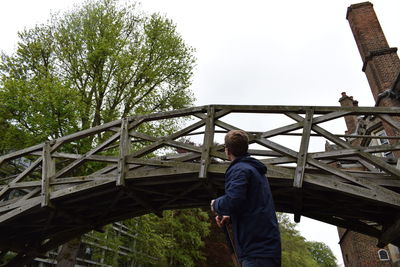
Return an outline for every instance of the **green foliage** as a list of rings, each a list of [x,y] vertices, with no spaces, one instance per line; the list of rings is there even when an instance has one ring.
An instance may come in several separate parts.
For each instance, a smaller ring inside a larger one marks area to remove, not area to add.
[[[326,244],[319,242],[307,242],[307,246],[313,258],[318,264],[318,266],[323,267],[335,267],[337,266],[337,262],[336,258],[331,250]]]
[[[0,149],[1,154],[102,124],[126,116],[178,109],[190,106],[194,99],[189,87],[195,62],[194,49],[188,46],[177,32],[176,27],[172,21],[159,14],[146,15],[134,5],[127,5],[115,0],[90,0],[66,13],[53,15],[51,21],[19,33],[19,40],[16,51],[9,55],[2,53],[0,65],[0,130],[2,134]],[[201,239],[207,232],[207,227],[201,210],[176,211],[166,212],[166,218],[161,221],[150,215],[137,218],[125,222],[129,229],[130,237],[115,233],[111,225],[106,227],[105,234],[94,232],[87,239],[106,249],[94,249],[93,257],[113,266],[126,266],[128,262],[134,262],[136,266],[153,264],[164,261],[180,265],[193,266],[193,260],[202,258],[199,248],[203,245]],[[160,135],[167,134],[176,128],[179,122],[172,120],[168,123],[148,123],[140,126],[140,131]],[[78,141],[72,152],[86,151],[107,136],[97,136]],[[131,248],[135,253],[120,253],[120,247]],[[82,175],[95,165],[86,165],[80,170]]]
[[[6,138],[0,142],[0,150],[5,151],[15,149],[12,144],[21,143],[27,146],[50,138],[55,138],[104,123],[124,116],[176,109],[186,107],[193,102],[193,96],[189,89],[194,62],[193,49],[185,44],[172,21],[158,14],[146,15],[138,10],[135,5],[125,6],[115,0],[88,1],[82,6],[62,15],[54,15],[47,24],[37,26],[19,33],[18,49],[11,55],[2,54],[0,66],[0,129],[6,131]]]
[[[203,240],[209,233],[209,219],[207,213],[198,209],[185,209],[187,210],[169,211],[165,211],[163,218],[159,218],[152,214],[145,215],[127,220],[120,224],[108,225],[105,230],[105,234],[93,232],[86,236],[84,241],[93,248],[93,254],[92,259],[114,266],[127,266],[131,265],[136,266],[195,266],[195,262],[198,263],[206,260],[201,251],[204,244]]]
[[[204,245],[203,238],[207,236],[210,231],[209,227],[210,227],[209,217],[207,213],[198,209],[189,209],[183,210],[169,211],[165,212],[164,221],[161,225],[160,231],[165,234],[164,235],[172,240],[171,244],[166,254],[168,261],[168,266],[189,266],[187,267],[195,266],[195,262],[205,261],[205,258],[202,253],[201,249]]]
[[[318,263],[314,260],[308,248],[305,238],[301,236],[299,232],[295,228],[295,224],[291,222],[287,214],[277,213],[278,218],[280,227],[280,232],[282,244],[282,266],[289,267],[319,267]]]

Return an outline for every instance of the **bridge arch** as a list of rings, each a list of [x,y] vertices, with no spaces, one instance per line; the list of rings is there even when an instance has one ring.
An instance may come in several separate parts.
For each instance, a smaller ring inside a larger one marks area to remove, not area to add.
[[[211,105],[159,113],[135,116],[115,121],[4,155],[0,156],[0,249],[3,254],[9,251],[17,252],[20,260],[27,259],[57,246],[74,237],[112,222],[153,212],[161,217],[162,210],[208,206],[211,199],[223,193],[225,171],[228,165],[223,151],[222,138],[227,131],[234,129],[244,129],[250,136],[250,154],[258,158],[268,166],[268,177],[278,211],[293,213],[297,222],[304,216],[377,237],[381,246],[390,243],[400,245],[399,225],[400,199],[400,173],[395,160],[378,157],[377,153],[399,151],[400,147],[398,143],[370,146],[354,145],[347,141],[352,138],[375,139],[381,138],[365,132],[349,135],[336,132],[346,116],[374,117],[400,130],[400,125],[396,119],[400,114],[399,108],[362,107],[275,106]],[[182,126],[164,136],[155,136],[147,133],[150,127],[160,127],[163,123],[178,122]],[[84,142],[92,144],[84,151],[77,151],[78,144]],[[330,145],[331,151],[326,151],[324,145],[327,141]],[[389,136],[384,138],[396,140],[399,136]]]

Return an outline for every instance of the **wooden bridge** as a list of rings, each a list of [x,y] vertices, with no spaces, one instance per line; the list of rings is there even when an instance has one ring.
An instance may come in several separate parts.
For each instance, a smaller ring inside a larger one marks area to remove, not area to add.
[[[359,135],[344,135],[343,128],[345,116],[374,117],[392,126],[398,132],[400,128],[396,116],[400,116],[400,108],[359,107],[275,106],[242,106],[210,105],[154,114],[135,116],[115,121],[1,156],[0,163],[0,257],[11,251],[18,253],[13,262],[22,262],[41,254],[79,235],[109,223],[153,212],[161,217],[163,210],[197,207],[208,207],[211,199],[224,193],[224,173],[229,163],[223,152],[223,138],[226,132],[233,129],[241,129],[247,131],[250,137],[250,153],[268,166],[268,177],[274,197],[277,211],[293,213],[297,222],[303,216],[346,228],[377,237],[381,246],[390,242],[400,246],[400,170],[396,167],[397,159],[378,157],[380,153],[400,150],[397,140],[398,136],[387,136],[390,144],[375,146],[353,146],[348,140],[356,138],[367,140],[383,138],[366,133]],[[160,136],[149,134],[153,130],[173,123],[180,125],[175,131]],[[326,150],[324,145],[328,142],[331,149]]]

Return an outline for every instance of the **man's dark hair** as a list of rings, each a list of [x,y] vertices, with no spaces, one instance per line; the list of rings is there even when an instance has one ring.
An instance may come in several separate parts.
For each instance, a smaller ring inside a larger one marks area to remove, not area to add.
[[[228,148],[229,152],[235,156],[236,157],[243,156],[247,153],[249,140],[248,136],[244,131],[240,130],[230,130],[225,136],[225,147]]]

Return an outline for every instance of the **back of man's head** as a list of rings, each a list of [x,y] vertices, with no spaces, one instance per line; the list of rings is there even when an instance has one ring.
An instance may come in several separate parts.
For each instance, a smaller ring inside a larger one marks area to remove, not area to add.
[[[225,139],[225,146],[231,154],[237,157],[243,156],[247,153],[249,140],[248,136],[244,131],[240,130],[231,130],[226,134]]]

